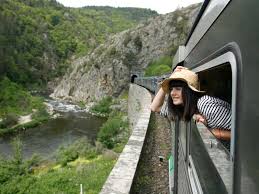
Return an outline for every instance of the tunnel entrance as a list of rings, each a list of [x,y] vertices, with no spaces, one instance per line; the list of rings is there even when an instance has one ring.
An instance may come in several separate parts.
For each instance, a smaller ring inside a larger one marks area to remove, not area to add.
[[[131,76],[131,83],[134,83],[135,78],[139,77],[138,76],[134,74],[134,75]]]

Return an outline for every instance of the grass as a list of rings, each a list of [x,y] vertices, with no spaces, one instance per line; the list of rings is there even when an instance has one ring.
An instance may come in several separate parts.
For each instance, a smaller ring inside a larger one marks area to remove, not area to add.
[[[0,193],[7,194],[11,194],[16,193],[20,194],[24,193],[29,194],[61,193],[78,194],[80,191],[80,183],[83,187],[84,193],[91,194],[96,194],[100,192],[103,185],[114,165],[116,161],[116,157],[110,157],[104,154],[102,155],[105,147],[113,149],[114,152],[120,153],[123,149],[129,137],[128,124],[124,114],[116,111],[111,112],[110,107],[112,103],[112,99],[106,98],[96,106],[98,110],[103,110],[102,105],[106,107],[104,110],[109,110],[109,117],[107,121],[100,130],[98,137],[101,143],[97,141],[93,146],[87,139],[83,138],[66,147],[61,147],[56,153],[56,161],[51,162],[47,161],[40,161],[33,159],[30,161],[24,161],[21,157],[21,146],[17,146],[17,154],[11,159],[6,159],[0,158]],[[39,111],[35,117],[43,119],[45,115],[45,111]],[[35,121],[23,125],[23,127],[32,126]],[[18,127],[14,130],[19,130]]]
[[[106,179],[115,163],[115,160],[108,159],[101,157],[96,160],[86,163],[80,163],[80,165],[73,166],[69,166],[64,168],[58,168],[55,170],[51,170],[44,174],[38,175],[27,175],[17,176],[11,179],[8,183],[2,184],[0,186],[1,193],[9,194],[18,193],[36,194],[55,193],[61,193],[78,194],[80,191],[80,184],[84,185],[83,186],[84,193],[93,194],[98,194],[100,191]]]
[[[124,90],[120,97],[122,99],[128,100],[128,90]]]
[[[86,148],[94,149],[87,141],[82,146],[82,143],[86,140],[82,138],[66,148],[67,152],[65,153],[74,152],[76,148],[78,157],[68,162],[66,166],[62,165],[59,160],[56,162],[41,161],[37,156],[33,156],[30,160],[22,160],[22,143],[17,137],[12,143],[14,151],[13,157],[9,159],[4,158],[0,158],[0,191],[4,194],[23,193],[30,194],[61,193],[78,194],[80,191],[80,184],[83,184],[84,193],[95,194],[99,193],[103,185],[115,163],[116,159],[98,154],[94,157],[88,157],[92,155]],[[64,157],[64,155],[58,153],[59,157]]]

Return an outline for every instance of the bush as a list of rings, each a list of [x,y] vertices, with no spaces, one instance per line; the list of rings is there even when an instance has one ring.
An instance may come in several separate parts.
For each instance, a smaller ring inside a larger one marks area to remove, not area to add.
[[[66,166],[68,162],[74,161],[74,160],[78,158],[78,152],[73,149],[74,148],[69,147],[65,148],[67,147],[60,147],[58,153],[57,158],[57,162],[61,164],[62,166]]]
[[[115,115],[114,117],[110,116],[106,123],[103,124],[98,134],[98,140],[104,144],[108,149],[111,149],[115,147],[115,145],[121,142],[121,139],[117,136],[121,131],[124,127],[124,129],[127,128],[127,122],[125,121],[123,121],[122,117],[119,115]]]
[[[41,156],[37,154],[33,154],[30,159],[29,159],[25,161],[24,161],[22,165],[24,169],[25,169],[27,174],[30,173],[34,172],[33,171],[33,168],[39,166],[39,165],[42,160]]]
[[[98,154],[97,150],[90,142],[85,136],[84,138],[80,138],[80,139],[74,142],[70,145],[66,147],[62,146],[59,148],[57,153],[56,158],[57,162],[61,164],[62,166],[66,166],[68,162],[69,162],[73,161],[79,157],[83,157],[88,159],[95,158]]]
[[[110,105],[111,107],[112,101],[112,97],[105,97],[101,100],[91,108],[91,112],[97,113],[108,114],[111,112]]]
[[[25,163],[23,162],[22,153],[22,147],[23,145],[21,141],[18,137],[15,138],[11,141],[13,152],[14,153],[11,159],[8,159],[0,158],[0,185],[5,182],[10,180],[14,178],[15,176],[22,175],[26,174],[27,171]]]
[[[141,36],[137,36],[136,38],[135,36],[134,43],[138,50],[139,52],[142,48],[142,41],[140,37]]]

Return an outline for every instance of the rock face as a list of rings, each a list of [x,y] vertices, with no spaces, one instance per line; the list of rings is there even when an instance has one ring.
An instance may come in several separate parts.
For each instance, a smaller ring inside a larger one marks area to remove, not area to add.
[[[56,88],[51,96],[55,98],[67,99],[75,101],[81,101],[88,102],[100,99],[107,95],[116,97],[125,89],[129,86],[131,72],[138,71],[142,71],[149,63],[158,58],[166,55],[173,57],[177,49],[179,44],[183,44],[185,40],[192,23],[198,12],[200,4],[196,4],[165,15],[160,15],[145,22],[132,29],[121,32],[108,38],[105,44],[98,46],[93,52],[86,56],[75,60],[71,66],[70,70],[64,77]]]

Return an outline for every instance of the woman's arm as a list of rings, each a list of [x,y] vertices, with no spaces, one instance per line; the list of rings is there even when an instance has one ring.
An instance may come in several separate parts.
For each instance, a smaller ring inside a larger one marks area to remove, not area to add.
[[[223,140],[227,140],[229,141],[231,137],[231,132],[230,130],[226,130],[215,128],[210,130],[216,138]],[[206,126],[207,126],[207,122],[205,118],[201,115],[200,114],[196,114],[195,113],[194,118],[196,121],[196,122],[200,122],[204,124]]]
[[[231,131],[227,130],[219,129],[215,128],[217,129],[212,129],[211,131],[214,135],[216,138],[223,140],[228,140],[228,142],[231,138]]]
[[[158,92],[154,98],[152,102],[150,107],[151,109],[151,111],[156,112],[160,112],[162,106],[164,102],[166,93],[164,92],[162,88],[160,88]]]
[[[162,88],[160,88],[158,92],[154,98],[151,104],[151,111],[156,112],[160,112],[162,106],[164,102],[166,93],[164,92]],[[181,69],[187,69],[187,68],[182,66],[178,66],[175,68],[173,73],[179,71],[183,70]]]

